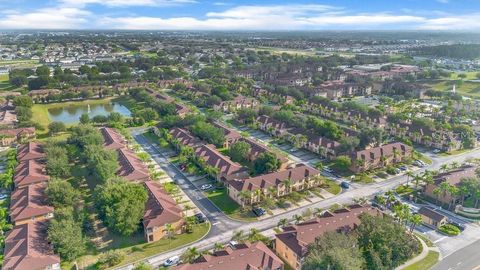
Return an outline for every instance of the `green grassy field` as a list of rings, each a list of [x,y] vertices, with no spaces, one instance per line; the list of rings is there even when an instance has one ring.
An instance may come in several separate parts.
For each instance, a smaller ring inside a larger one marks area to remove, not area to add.
[[[435,251],[429,251],[427,255],[424,259],[417,262],[403,269],[406,270],[424,270],[429,269],[438,262],[439,257],[439,253]]]
[[[241,206],[229,197],[225,188],[220,190],[212,190],[205,192],[207,198],[211,200],[219,209],[227,215],[234,219],[251,221],[252,220],[256,220],[256,218],[251,211],[242,211]]]
[[[464,82],[456,85],[456,91],[461,94],[467,96],[473,97],[480,98],[480,83],[474,82]],[[433,88],[432,89],[440,91],[451,91],[453,86],[456,82],[454,81],[437,81],[439,82],[429,83],[428,85]]]
[[[11,85],[9,81],[9,75],[7,74],[3,75],[0,75],[0,91],[10,91],[15,89],[15,86]]]
[[[462,79],[468,80],[475,80],[480,79],[477,76],[477,74],[480,72],[473,71],[471,72],[453,72],[448,79],[452,79],[454,80],[461,79],[459,76],[459,74],[465,74],[466,76],[466,77]]]

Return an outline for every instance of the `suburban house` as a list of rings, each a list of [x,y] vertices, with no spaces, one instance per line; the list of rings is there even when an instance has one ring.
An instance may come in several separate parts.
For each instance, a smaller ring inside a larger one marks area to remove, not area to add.
[[[60,257],[53,252],[53,246],[49,242],[47,238],[47,223],[42,221],[34,221],[14,226],[13,229],[6,233],[5,239],[4,258],[2,269],[5,270],[30,270],[37,269],[60,270]]]
[[[29,140],[34,139],[35,139],[36,135],[36,131],[34,127],[26,127],[28,128],[24,128],[6,129],[0,130],[0,146],[4,147],[9,146],[16,143],[24,143]]]
[[[357,228],[360,223],[359,215],[364,214],[369,214],[375,216],[380,216],[381,212],[377,209],[372,207],[355,204],[332,212],[326,211],[322,216],[314,218],[308,221],[289,226],[283,228],[283,232],[276,234],[274,244],[274,248],[277,254],[294,269],[300,270],[305,257],[307,254],[309,245],[313,244],[315,239],[327,232],[349,232]]]
[[[421,216],[423,224],[424,224],[429,227],[436,229],[441,226],[447,223],[448,222],[448,218],[444,215],[430,208],[426,207],[422,207],[418,210],[418,214]]]
[[[30,185],[23,188],[17,189],[11,194],[10,213],[10,219],[14,225],[20,225],[25,223],[45,220],[53,217],[54,208],[47,204],[47,198],[45,193],[46,185],[45,183],[39,183]]]
[[[31,159],[29,160],[21,161],[15,169],[14,177],[13,178],[14,184],[16,188],[20,188],[25,187],[29,185],[38,183],[47,182],[50,178],[46,172],[45,163],[38,159]]]
[[[229,128],[225,125],[223,123],[217,122],[213,122],[212,125],[217,128],[221,129],[224,133],[225,139],[224,146],[222,147],[228,148],[231,146],[230,145],[236,142],[241,138],[242,138],[241,134],[233,129]]]
[[[173,198],[162,188],[160,184],[152,181],[146,181],[144,184],[148,193],[149,198],[146,204],[143,222],[145,237],[147,242],[153,242],[161,239],[168,233],[176,234],[177,233],[181,233],[184,222],[182,209],[177,204]],[[170,224],[172,228],[171,232],[166,230],[166,224]]]
[[[265,115],[261,115],[256,118],[256,122],[259,128],[260,129],[276,137],[280,137],[286,134],[288,128],[287,124],[281,121],[275,119],[271,117]]]
[[[42,145],[36,142],[28,142],[28,143],[18,146],[17,151],[17,159],[19,162],[34,159],[41,159],[45,157],[45,153]]]
[[[259,106],[260,104],[256,99],[242,96],[241,95],[236,97],[232,100],[223,101],[218,104],[214,104],[213,108],[215,111],[232,112],[236,111],[240,109],[253,109]]]
[[[308,140],[307,141],[304,147],[308,150],[328,159],[331,159],[337,156],[339,150],[340,144],[338,141],[336,141],[323,137],[316,135],[307,135]]]
[[[327,98],[332,99],[336,99],[344,97],[349,97],[359,95],[370,95],[372,91],[372,86],[368,84],[350,83],[344,82],[346,81],[337,80],[335,81],[327,81],[321,84],[319,88],[319,92],[327,92]]]
[[[126,142],[121,134],[116,131],[115,129],[106,127],[101,127],[100,130],[102,134],[104,139],[104,143],[103,146],[108,149],[110,150],[114,150],[118,149],[123,148],[126,146]]]
[[[252,270],[256,269],[275,270],[284,270],[284,264],[280,258],[262,242],[260,241],[254,243],[247,242],[238,244],[232,247],[229,246],[222,250],[214,251],[212,255],[206,253],[192,263],[182,264],[173,268],[173,270],[222,270],[226,269],[233,270]]]
[[[411,147],[399,142],[395,142],[376,147],[354,152],[351,155],[351,163],[350,170],[356,173],[370,170],[387,166],[391,164],[395,164],[403,161],[406,159],[411,157],[412,153],[412,149]]]
[[[235,179],[246,179],[249,175],[248,169],[233,161],[228,157],[222,154],[216,149],[214,145],[209,144],[205,145],[205,144],[195,148],[195,154],[206,162],[206,164],[218,170],[217,174],[215,177],[217,181],[221,181],[223,182]]]
[[[12,100],[7,100],[0,108],[0,125],[3,126],[11,126],[9,127],[16,125],[18,121],[17,119],[17,115],[15,111],[15,107]]]
[[[115,174],[121,177],[128,181],[137,182],[142,182],[146,181],[150,179],[150,172],[148,168],[144,164],[137,156],[134,152],[129,149],[125,148],[121,148],[117,150],[118,154],[118,160],[120,167]]]
[[[281,171],[266,174],[246,179],[235,179],[228,182],[228,194],[232,199],[241,205],[257,203],[261,201],[263,195],[274,198],[284,196],[294,191],[299,191],[319,185],[320,182],[315,180],[320,178],[320,172],[316,169],[303,164],[300,164],[295,167]]]
[[[467,165],[450,171],[441,173],[435,176],[433,183],[427,184],[424,188],[424,195],[437,200],[442,203],[449,204],[458,198],[453,197],[448,193],[436,195],[435,194],[434,190],[439,187],[441,183],[446,182],[450,185],[456,186],[460,183],[462,179],[472,177],[476,177],[476,167]]]

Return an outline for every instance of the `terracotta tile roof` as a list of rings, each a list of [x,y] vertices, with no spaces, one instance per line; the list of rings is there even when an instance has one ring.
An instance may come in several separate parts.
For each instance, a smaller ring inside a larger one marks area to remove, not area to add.
[[[250,153],[251,156],[256,158],[257,157],[261,154],[266,152],[268,153],[272,153],[277,156],[278,160],[279,158],[282,164],[288,162],[288,158],[285,157],[277,154],[272,151],[266,146],[250,138],[241,138],[240,141],[243,141],[249,144],[251,148]]]
[[[268,248],[264,243],[260,242],[252,243],[247,242],[244,244],[237,244],[234,250],[228,247],[224,250],[215,252],[213,255],[204,255],[191,264],[182,264],[172,269],[177,270],[226,270],[224,269],[233,270],[257,270],[270,269],[272,270],[283,269],[284,264],[281,259],[278,258],[273,251]]]
[[[411,152],[411,147],[404,144],[400,142],[395,142],[372,148],[354,152],[353,154],[353,158],[356,159],[364,159],[368,161],[378,159],[383,156],[388,157],[394,156],[394,150],[398,150],[401,157],[403,151],[407,152]]]
[[[225,125],[223,123],[217,122],[213,122],[212,125],[217,128],[222,129],[224,132],[225,138],[230,141],[235,141],[241,138],[242,137],[241,134],[233,129],[229,128]]]
[[[47,198],[45,192],[46,187],[45,183],[31,184],[24,188],[17,189],[13,192],[11,196],[10,213],[11,220],[15,222],[20,220],[29,219],[33,217],[42,216],[51,213],[54,211],[53,207],[47,205]]]
[[[308,177],[321,174],[318,170],[312,167],[308,166],[304,164],[299,164],[294,168],[288,169],[281,171],[271,173],[262,175],[255,177],[242,180],[235,180],[229,181],[229,185],[240,191],[245,190],[253,191],[259,189],[266,189],[269,187],[276,187],[282,184],[285,180],[290,179],[294,183],[299,182]]]
[[[339,147],[340,145],[341,144],[337,141],[332,140],[327,138],[316,135],[311,134],[307,134],[309,135],[306,135],[308,139],[308,142],[316,146],[320,146],[329,149],[335,149]]]
[[[247,169],[243,167],[239,164],[231,160],[227,157],[222,154],[216,149],[214,145],[209,144],[205,145],[198,146],[195,150],[196,155],[204,159],[208,165],[219,169],[221,174],[230,175],[239,172],[247,170]]]
[[[418,211],[418,213],[431,219],[438,222],[448,218],[446,216],[434,210],[427,207],[421,207]]]
[[[14,180],[15,186],[18,187],[47,181],[51,178],[46,174],[45,164],[41,161],[34,159],[28,159],[30,160],[21,161],[15,169]]]
[[[308,246],[314,242],[316,238],[322,235],[326,232],[341,231],[349,231],[357,227],[360,223],[359,217],[362,213],[366,213],[377,216],[381,215],[381,213],[378,209],[368,206],[352,205],[347,208],[338,210],[333,212],[326,212],[322,217],[318,217],[305,222],[283,228],[283,232],[276,235],[276,239],[282,242],[290,248],[294,252],[301,257],[305,256],[308,250]]]
[[[46,222],[33,222],[16,226],[6,234],[4,254],[5,257],[2,269],[7,270],[28,270],[45,269],[50,266],[55,264],[59,264],[60,260],[59,256],[54,254],[52,246],[48,243],[46,231]]]
[[[174,199],[162,188],[160,184],[152,181],[146,181],[144,184],[147,189],[149,197],[146,205],[145,212],[143,219],[143,224],[145,228],[149,228],[163,226],[168,223],[174,223],[182,219],[183,217],[182,209],[178,206]]]
[[[183,145],[188,146],[194,146],[200,143],[200,140],[199,140],[195,137],[188,131],[184,129],[176,127],[169,131],[169,133]]]
[[[35,134],[35,130],[36,131],[34,127],[27,127],[29,128],[24,128],[8,129],[0,130],[0,135],[2,135],[12,137],[16,137],[21,135],[24,134],[28,136]]]
[[[457,168],[457,169],[442,173],[439,174],[434,177],[434,183],[437,185],[445,181],[449,183],[451,185],[456,185],[460,183],[461,179],[466,178],[472,177],[476,177],[476,167],[472,166],[462,166],[464,167]]]
[[[121,177],[129,181],[145,181],[149,180],[150,174],[149,170],[137,156],[134,152],[125,148],[121,148],[117,150],[118,152],[118,159],[120,167],[116,174]]]
[[[104,147],[108,149],[117,149],[125,147],[126,143],[126,142],[121,134],[116,131],[115,129],[106,127],[102,127],[100,130],[104,138]]]
[[[38,143],[34,142],[29,142],[27,143],[19,146],[17,150],[17,159],[18,161],[22,161],[32,159],[44,158],[45,157],[45,153],[42,145]]]

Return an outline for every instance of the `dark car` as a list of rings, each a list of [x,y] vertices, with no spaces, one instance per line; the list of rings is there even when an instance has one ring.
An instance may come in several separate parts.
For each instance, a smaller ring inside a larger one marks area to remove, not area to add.
[[[196,219],[197,223],[202,223],[206,222],[206,218],[202,213],[198,213],[194,215]]]
[[[342,181],[340,185],[341,187],[345,189],[349,189],[350,185],[348,182]]]
[[[263,208],[259,207],[256,207],[252,209],[253,213],[257,216],[259,217],[264,215],[265,214],[265,210]]]

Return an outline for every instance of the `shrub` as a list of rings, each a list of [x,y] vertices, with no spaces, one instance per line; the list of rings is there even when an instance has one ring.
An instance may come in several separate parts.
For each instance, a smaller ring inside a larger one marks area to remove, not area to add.
[[[101,268],[106,268],[114,266],[118,264],[124,259],[125,255],[123,252],[115,250],[111,250],[102,254],[99,259],[98,262]]]
[[[444,224],[438,228],[439,231],[447,235],[454,236],[459,235],[461,231],[460,230],[457,226],[450,224]]]

